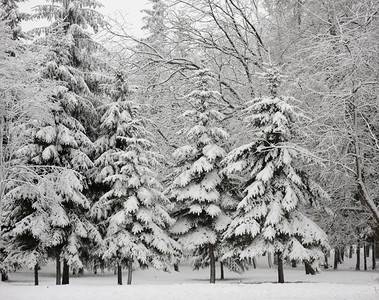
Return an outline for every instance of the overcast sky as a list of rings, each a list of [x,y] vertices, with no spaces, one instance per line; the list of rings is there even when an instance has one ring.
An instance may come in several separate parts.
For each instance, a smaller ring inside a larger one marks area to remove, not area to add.
[[[130,25],[130,29],[134,34],[138,35],[142,34],[140,29],[143,25],[141,18],[144,14],[140,13],[142,9],[150,8],[149,1],[147,0],[97,0],[105,6],[98,11],[110,17],[114,17],[121,14],[125,16],[127,21]],[[43,4],[46,2],[43,0],[30,0],[25,3],[20,5],[20,10],[31,12],[31,8],[36,5]],[[35,27],[46,25],[44,24],[33,22],[26,22],[22,25],[25,31]]]

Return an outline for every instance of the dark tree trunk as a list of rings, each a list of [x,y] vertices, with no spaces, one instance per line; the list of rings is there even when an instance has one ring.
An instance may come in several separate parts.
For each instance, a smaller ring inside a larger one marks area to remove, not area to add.
[[[220,262],[220,279],[223,280],[225,279],[224,272],[224,266],[223,262]]]
[[[309,262],[304,262],[305,266],[305,269],[306,275],[314,275],[316,274],[315,270],[314,270]]]
[[[335,247],[334,260],[334,270],[338,269],[339,257],[339,252],[338,247]]]
[[[324,269],[328,269],[329,268],[328,261],[328,254],[326,253],[324,257],[325,261],[324,262]]]
[[[253,268],[256,269],[257,268],[256,259],[255,257],[252,258]]]
[[[297,261],[296,260],[292,260],[291,262],[291,266],[292,268],[296,268],[297,266]]]
[[[61,263],[59,254],[57,254],[56,257],[56,285],[61,285]]]
[[[118,285],[122,285],[122,268],[120,264],[118,264],[117,267],[117,271]]]
[[[363,256],[364,264],[364,270],[367,270],[367,248],[366,243],[365,241],[363,250],[364,254]]]
[[[374,247],[375,249],[374,254],[375,258],[379,258],[379,233],[378,233],[376,234],[375,235],[375,247]]]
[[[344,260],[345,256],[345,246],[342,246],[340,252],[340,262],[341,264]]]
[[[284,283],[284,278],[283,261],[282,254],[281,252],[277,252],[277,256],[278,272],[278,283]]]
[[[84,268],[80,268],[78,271],[79,276],[80,275],[83,275],[84,273]]]
[[[174,265],[174,271],[179,272],[179,265],[180,264],[176,263]]]
[[[1,274],[1,281],[7,281],[8,279],[8,275],[6,271],[2,271]]]
[[[62,285],[65,285],[69,284],[69,275],[70,277],[69,271],[69,267],[68,263],[66,259],[64,259],[63,262],[63,266],[62,281]]]
[[[105,269],[103,260],[100,264],[101,273],[104,273],[105,272],[104,268]]]
[[[39,284],[38,269],[39,269],[38,265],[35,265],[34,270],[34,282],[37,287]]]
[[[131,285],[132,281],[133,264],[133,260],[131,257],[128,261],[128,272],[127,285]]]
[[[356,264],[356,270],[360,270],[360,243],[358,240],[357,250],[357,254],[356,252],[357,257]]]
[[[208,248],[209,248],[210,267],[210,283],[213,284],[215,283],[216,279],[216,269],[214,251],[214,246],[213,244],[209,244]]]
[[[353,256],[353,246],[350,246],[349,251],[349,258],[351,259]]]
[[[376,252],[376,242],[374,238],[372,245],[372,270],[376,270],[376,254],[375,256]]]

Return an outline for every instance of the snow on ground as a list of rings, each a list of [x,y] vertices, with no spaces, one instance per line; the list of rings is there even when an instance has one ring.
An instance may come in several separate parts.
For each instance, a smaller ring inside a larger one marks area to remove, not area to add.
[[[84,275],[70,276],[70,285],[62,286],[55,286],[54,264],[49,265],[40,271],[40,286],[34,286],[32,271],[22,271],[11,273],[9,282],[0,284],[0,300],[7,300],[94,300],[98,299],[115,300],[141,300],[146,299],[163,300],[232,300],[247,299],[251,300],[260,299],[265,300],[278,299],[295,300],[299,299],[316,300],[339,300],[343,299],[352,300],[379,300],[379,271],[354,271],[355,260],[351,259],[346,259],[343,265],[339,265],[339,270],[324,270],[318,275],[305,275],[303,267],[285,269],[285,284],[276,284],[277,274],[275,269],[268,269],[265,257],[258,261],[258,268],[241,274],[231,273],[225,270],[226,281],[217,281],[215,285],[208,284],[209,274],[208,270],[193,271],[187,263],[180,266],[180,272],[165,273],[152,269],[135,271],[132,286],[116,286],[117,279],[113,272],[106,272],[95,275],[88,272]],[[123,279],[126,283],[126,271]]]

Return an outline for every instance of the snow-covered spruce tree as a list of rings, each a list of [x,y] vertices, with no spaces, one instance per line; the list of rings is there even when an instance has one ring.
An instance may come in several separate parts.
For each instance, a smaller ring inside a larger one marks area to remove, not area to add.
[[[214,78],[210,70],[204,68],[194,72],[194,89],[184,97],[194,108],[185,112],[182,116],[189,119],[194,123],[179,132],[185,135],[190,144],[180,147],[172,154],[176,160],[176,169],[172,175],[173,180],[167,191],[169,196],[175,203],[174,216],[178,219],[172,229],[172,232],[186,249],[194,254],[209,258],[208,263],[210,267],[210,282],[215,284],[215,248],[220,241],[220,234],[225,228],[229,220],[223,206],[223,198],[228,196],[222,193],[222,179],[219,174],[220,168],[220,162],[227,153],[223,148],[227,133],[221,127],[219,122],[225,117],[218,110],[220,106],[218,92],[211,89]],[[206,265],[202,261],[200,265]]]
[[[215,245],[214,250],[215,261],[220,261],[220,279],[225,280],[225,274],[224,270],[226,266],[231,272],[242,273],[250,268],[251,261],[247,259],[240,259],[239,256],[230,257],[223,259],[224,253],[228,252],[233,248],[233,244],[229,243],[229,241],[223,239],[222,235],[231,220],[232,215],[235,213],[238,203],[242,199],[239,190],[239,181],[235,178],[228,178],[221,176],[222,180],[218,187],[221,197],[220,206],[227,217],[224,217],[224,221],[218,229],[218,241]],[[208,245],[202,245],[191,253],[191,261],[194,269],[206,268],[210,266],[209,251]]]
[[[162,41],[166,40],[165,33],[166,35],[167,28],[164,22],[165,16],[166,6],[162,0],[149,0],[152,5],[152,9],[145,9],[141,11],[147,15],[142,18],[145,23],[145,25],[141,28],[149,31],[150,35],[146,39],[147,43],[148,42],[156,43],[156,41]]]
[[[8,191],[5,195],[4,200],[4,210],[2,227],[4,244],[4,259],[3,264],[6,269],[13,270],[24,267],[34,270],[34,275],[35,285],[38,285],[38,269],[46,264],[48,260],[48,250],[56,244],[56,232],[54,229],[57,225],[68,224],[68,219],[58,199],[55,189],[55,181],[57,176],[54,172],[42,175],[38,171],[26,166],[23,170],[23,174],[10,183],[7,187]]]
[[[54,112],[55,122],[54,126],[43,129],[37,137],[43,145],[42,161],[51,165],[66,168],[68,173],[59,179],[63,181],[59,191],[69,222],[61,231],[60,244],[55,247],[55,255],[57,259],[57,281],[59,285],[60,259],[63,258],[63,284],[67,284],[69,280],[69,267],[81,269],[88,258],[89,248],[93,244],[88,240],[100,240],[100,236],[88,218],[88,213],[91,203],[84,193],[87,184],[86,177],[88,171],[93,165],[89,156],[93,147],[91,139],[95,137],[97,122],[97,113],[95,108],[99,103],[99,84],[102,80],[101,67],[95,56],[101,47],[92,39],[90,30],[96,32],[103,23],[103,16],[95,10],[101,5],[95,1],[52,0],[50,4],[36,6],[35,18],[46,18],[52,21],[51,26],[35,31],[44,33],[44,37],[36,41],[50,47],[42,72],[44,77],[58,82],[60,85],[54,98],[58,107]]]
[[[36,12],[32,17],[38,19],[47,19],[52,22],[47,28],[38,28],[32,31],[36,34],[42,34],[43,38],[38,39],[37,42],[48,46],[51,50],[45,66],[45,76],[58,81],[66,88],[66,92],[62,94],[61,101],[66,107],[67,112],[83,125],[87,135],[93,139],[96,137],[97,121],[96,106],[100,104],[102,95],[100,85],[104,82],[105,78],[104,73],[105,65],[99,58],[99,54],[104,52],[104,48],[93,39],[93,32],[97,33],[98,31],[105,23],[103,15],[95,10],[102,6],[99,2],[93,0],[48,0],[52,4],[39,5],[34,8]]]
[[[11,28],[2,21],[0,27],[0,74],[0,197],[0,221],[1,225],[0,248],[5,247],[6,249],[1,250],[2,256],[0,260],[6,259],[8,255],[14,255],[11,260],[7,259],[6,264],[0,267],[4,279],[6,278],[4,270],[9,269],[9,264],[23,266],[27,265],[33,269],[31,262],[39,260],[27,258],[40,253],[31,253],[29,245],[18,246],[15,244],[21,245],[22,239],[13,235],[21,236],[21,220],[33,212],[33,219],[38,213],[42,219],[43,210],[36,211],[35,207],[44,206],[37,203],[33,205],[34,201],[43,200],[38,198],[47,194],[42,190],[49,185],[45,184],[51,178],[48,170],[30,163],[20,152],[25,146],[32,142],[33,138],[31,132],[36,133],[42,124],[54,122],[50,112],[51,106],[49,98],[56,87],[52,82],[41,78],[38,67],[40,63],[41,52],[36,49],[32,51],[26,47],[21,47],[19,41],[13,39]],[[37,246],[42,257],[47,250],[42,250],[42,243]],[[2,242],[2,233],[6,234],[6,243]],[[20,249],[26,249],[21,256]],[[40,242],[46,241],[42,235]],[[14,259],[20,257],[20,262]],[[35,233],[39,230],[36,226]],[[36,239],[40,238],[35,234]]]
[[[29,14],[23,13],[19,11],[19,3],[26,1],[24,0],[0,0],[0,21],[4,21],[11,28],[12,32],[12,38],[15,39],[24,38],[25,36],[21,28],[20,23],[25,20],[29,19]]]
[[[103,258],[106,262],[116,264],[118,272],[118,284],[122,284],[122,268],[127,265],[128,269],[128,284],[131,284],[133,266],[147,267],[151,264],[154,268],[167,270],[169,263],[177,255],[180,248],[179,244],[169,237],[168,230],[173,221],[167,212],[166,207],[169,203],[165,195],[154,171],[158,164],[159,155],[155,152],[151,134],[147,131],[145,121],[139,114],[139,107],[131,99],[131,95],[124,72],[119,72],[116,76],[112,92],[112,103],[103,105],[99,108],[102,112],[101,126],[102,134],[95,144],[100,156],[95,160],[95,164],[99,169],[96,180],[107,186],[107,190],[92,209],[92,214],[103,222],[102,226],[106,227],[105,246]]]
[[[308,217],[303,212],[303,207],[312,204],[316,205],[318,200],[327,196],[320,186],[311,180],[304,171],[300,169],[302,159],[309,159],[311,155],[308,151],[291,142],[296,134],[294,124],[302,116],[291,102],[295,100],[290,97],[278,95],[278,89],[281,82],[281,76],[278,69],[267,65],[262,76],[267,82],[270,96],[256,98],[249,102],[247,122],[253,132],[254,140],[250,143],[239,147],[230,152],[224,160],[225,168],[223,172],[227,175],[238,173],[244,180],[242,186],[244,197],[239,204],[233,220],[223,237],[235,245],[234,250],[226,253],[225,257],[239,255],[241,259],[250,258],[267,253],[276,253],[278,264],[278,282],[284,283],[283,261],[287,259],[307,262],[316,268],[318,262],[324,258],[323,250],[329,247],[326,234]]]
[[[52,239],[48,242],[44,241],[44,245],[48,246],[47,253],[51,256],[55,256],[57,260],[57,284],[60,284],[60,258],[64,259],[64,270],[68,275],[68,266],[75,268],[83,268],[83,252],[89,245],[91,241],[102,241],[96,229],[86,217],[90,207],[90,203],[83,193],[85,182],[82,173],[90,169],[93,165],[87,154],[92,147],[92,143],[88,138],[82,125],[74,118],[68,114],[60,98],[67,90],[59,86],[53,98],[54,102],[50,112],[53,119],[49,122],[39,122],[33,126],[26,126],[24,135],[30,140],[27,144],[19,149],[16,154],[26,165],[33,166],[37,174],[41,176],[46,172],[48,174],[55,170],[60,170],[51,178],[50,183],[54,189],[56,197],[49,199],[49,206],[58,208],[50,214],[51,220],[42,219],[48,224]],[[47,208],[40,203],[43,193],[41,189],[27,193],[29,189],[28,184],[12,187],[21,191],[11,191],[10,195],[14,194],[13,198],[20,200],[12,205],[19,204],[18,208],[23,213],[9,216],[14,218],[13,223],[22,222],[23,219],[29,219],[37,214],[48,214],[40,207]],[[17,235],[20,229],[16,227],[9,233],[11,237],[13,230]]]

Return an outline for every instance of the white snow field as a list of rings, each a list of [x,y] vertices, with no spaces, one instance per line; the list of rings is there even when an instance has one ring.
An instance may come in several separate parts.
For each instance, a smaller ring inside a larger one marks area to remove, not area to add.
[[[379,271],[354,271],[355,259],[345,259],[344,263],[339,266],[339,270],[323,270],[319,275],[305,275],[304,267],[292,268],[287,266],[285,270],[285,284],[279,284],[275,283],[277,279],[276,269],[268,269],[265,257],[258,260],[258,267],[242,274],[231,273],[225,270],[225,280],[219,281],[214,285],[208,284],[208,270],[193,271],[191,267],[187,264],[180,265],[180,272],[174,272],[166,273],[152,269],[135,271],[132,286],[118,286],[116,276],[110,271],[95,275],[88,271],[83,275],[70,276],[70,285],[60,286],[55,286],[54,267],[52,263],[40,271],[40,286],[34,286],[34,279],[32,271],[20,271],[10,274],[9,282],[0,284],[0,300],[95,300],[99,299],[110,300],[153,300],[234,300],[245,299],[251,300],[260,299],[265,300],[278,299],[295,300],[299,299],[314,300],[332,300],[336,299],[341,300],[379,300]],[[126,271],[122,280],[126,283]],[[370,269],[372,261],[367,261]]]

